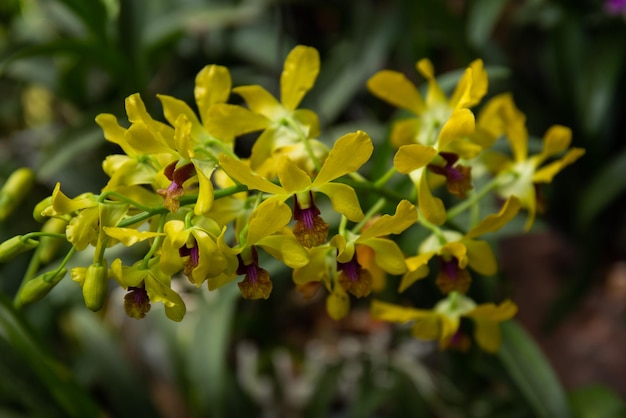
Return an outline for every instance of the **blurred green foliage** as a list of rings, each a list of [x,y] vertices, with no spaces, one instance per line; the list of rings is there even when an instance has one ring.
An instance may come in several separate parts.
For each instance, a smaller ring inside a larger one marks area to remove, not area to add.
[[[380,68],[395,68],[414,78],[416,60],[429,56],[440,73],[463,67],[476,56],[484,59],[490,74],[490,94],[512,90],[519,107],[527,114],[531,132],[537,135],[556,122],[573,128],[575,145],[588,150],[575,169],[565,171],[547,197],[549,222],[576,243],[581,256],[567,291],[556,301],[548,325],[557,323],[592,285],[601,263],[626,257],[624,203],[626,196],[626,150],[621,137],[626,127],[625,100],[626,78],[626,20],[606,14],[601,1],[531,0],[523,2],[500,0],[447,1],[379,0],[274,1],[264,0],[6,0],[0,6],[0,179],[24,165],[36,170],[38,184],[17,215],[0,226],[2,238],[33,227],[30,210],[60,180],[69,194],[99,190],[106,180],[98,165],[113,146],[105,143],[93,117],[103,111],[123,114],[123,99],[139,91],[153,115],[159,114],[155,93],[171,94],[192,103],[193,77],[205,64],[216,63],[230,67],[235,84],[260,83],[275,91],[284,55],[297,42],[317,47],[322,56],[322,72],[306,103],[320,112],[323,133],[330,139],[358,126],[380,144],[385,137],[390,109],[365,91],[365,81]],[[577,390],[566,396],[539,350],[521,328],[513,323],[505,329],[505,343],[498,359],[473,350],[469,354],[437,353],[425,344],[399,345],[399,339],[364,327],[329,326],[318,308],[253,302],[239,303],[234,285],[213,294],[201,293],[189,317],[178,327],[154,315],[136,324],[120,318],[113,308],[99,316],[83,309],[74,283],[62,283],[42,302],[17,313],[2,296],[0,315],[0,415],[10,417],[55,416],[153,416],[176,417],[266,416],[345,417],[410,416],[481,417],[618,417],[624,414],[624,403],[606,387]],[[12,297],[28,260],[0,268],[0,291]],[[338,352],[311,349],[312,338],[337,342]],[[259,351],[256,356],[241,344],[251,339]],[[287,284],[275,290],[289,301]],[[594,416],[589,405],[601,405]],[[307,376],[307,366],[318,370]],[[287,357],[276,355],[285,348]]]

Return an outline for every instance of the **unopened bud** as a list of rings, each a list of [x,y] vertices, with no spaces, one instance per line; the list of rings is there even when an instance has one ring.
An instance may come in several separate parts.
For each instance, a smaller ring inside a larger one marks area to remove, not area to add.
[[[68,270],[64,268],[59,271],[56,270],[42,274],[28,281],[20,291],[18,300],[22,304],[28,304],[39,300],[49,293],[49,291],[57,285],[64,277],[67,271]]]
[[[31,239],[26,239],[21,235],[17,235],[4,242],[0,244],[0,263],[9,261],[19,254],[37,247],[39,241]]]
[[[40,244],[37,253],[38,258],[42,264],[46,264],[53,260],[59,248],[65,241],[59,238],[46,236],[42,236],[40,239]],[[51,233],[64,233],[67,225],[68,221],[62,218],[49,218],[42,227],[41,231]]]
[[[106,260],[104,265],[99,265],[93,264],[88,267],[85,274],[85,278],[82,289],[85,304],[90,310],[97,311],[101,309],[107,296],[108,272]]]
[[[9,177],[0,191],[0,221],[1,221],[7,218],[28,193],[34,185],[35,175],[31,169],[27,168],[21,168],[14,171]]]
[[[326,301],[326,306],[327,312],[332,319],[337,320],[344,318],[348,314],[349,310],[350,304],[349,296],[342,290],[336,290],[328,295]]]
[[[37,222],[42,223],[44,222],[49,218],[41,214],[44,210],[52,205],[52,196],[48,196],[38,203],[33,210],[33,217]]]

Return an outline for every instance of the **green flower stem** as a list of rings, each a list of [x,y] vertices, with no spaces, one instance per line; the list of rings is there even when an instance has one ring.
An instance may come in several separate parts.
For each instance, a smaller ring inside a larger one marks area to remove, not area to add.
[[[105,200],[110,196],[116,197],[123,201],[128,203],[138,209],[145,211],[150,211],[154,209],[141,204],[131,199],[124,195],[114,191],[107,191],[100,195],[97,200],[101,203]]]
[[[406,196],[394,192],[383,187],[377,187],[371,182],[365,179],[359,180],[342,179],[341,182],[345,183],[353,188],[358,191],[369,192],[375,193],[381,197],[384,197],[391,201],[399,202],[401,200],[406,198]]]
[[[304,145],[306,150],[314,165],[317,172],[321,169],[321,164],[319,160],[316,156],[308,138],[301,129],[297,122],[291,117],[287,117],[283,119],[295,132]]]
[[[163,235],[158,235],[154,240],[150,249],[144,258],[142,262],[142,269],[148,269],[150,260],[161,245],[163,239]],[[160,218],[158,227],[156,232],[163,232],[164,227],[167,217],[163,213]]]
[[[479,191],[470,196],[470,197],[447,211],[447,219],[450,220],[455,218],[455,217],[475,204],[489,193],[498,186],[500,180],[497,176],[491,180]]]
[[[66,235],[64,234],[59,233],[43,232],[33,232],[23,235],[20,239],[24,242],[25,242],[29,239],[37,238],[42,237],[49,237],[62,239],[66,239]]]
[[[169,213],[169,210],[163,207],[158,207],[156,208],[145,208],[143,212],[125,219],[117,225],[120,227],[126,227],[146,220],[154,216],[161,214]],[[214,191],[214,198],[215,200],[248,190],[247,186],[241,185],[237,185]],[[179,199],[181,206],[192,204],[196,202],[198,197],[197,195],[187,195],[189,196],[184,196]]]
[[[342,214],[338,230],[338,234],[343,236],[344,238],[345,236],[346,229],[347,223],[347,218],[343,215]]]
[[[387,199],[381,196],[372,206],[365,215],[363,219],[357,224],[353,227],[352,232],[358,234],[365,224],[375,215],[379,212],[386,203]]]
[[[22,307],[19,298],[23,288],[27,282],[34,278],[40,267],[39,257],[37,252],[38,248],[34,253],[29,263],[27,270],[24,275],[21,283],[18,290],[15,295],[13,303],[16,308]],[[54,271],[58,273],[64,268],[71,258],[76,251],[75,247],[72,246],[62,261],[59,265]]]
[[[396,166],[392,166],[386,173],[373,183],[374,188],[379,189],[383,187],[392,177],[396,172],[397,171],[395,167]]]
[[[442,230],[436,225],[430,222],[420,213],[418,208],[419,217],[418,218],[418,222],[423,226],[433,232],[433,233],[437,238],[439,242],[442,245],[446,245],[447,241],[444,236]]]

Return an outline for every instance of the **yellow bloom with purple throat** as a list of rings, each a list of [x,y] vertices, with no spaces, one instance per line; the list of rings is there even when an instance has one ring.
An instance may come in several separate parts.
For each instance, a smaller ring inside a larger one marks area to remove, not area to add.
[[[443,293],[457,292],[464,293],[468,290],[472,279],[466,267],[468,267],[482,275],[494,275],[497,270],[497,262],[489,244],[485,241],[474,239],[489,232],[496,232],[512,219],[519,211],[521,204],[518,198],[511,196],[505,203],[498,214],[489,215],[464,235],[459,232],[451,230],[437,230],[421,244],[417,255],[406,259],[406,263],[408,270],[404,275],[399,286],[399,291],[402,292],[417,281],[428,276],[430,271],[428,265],[429,261],[436,256],[440,263],[440,270],[435,282]]]
[[[142,260],[129,267],[122,265],[121,259],[115,259],[111,266],[111,273],[113,277],[122,287],[128,291],[124,301],[124,306],[128,316],[138,319],[144,318],[151,307],[151,303],[160,302],[164,304],[166,316],[174,321],[181,321],[186,313],[186,306],[180,295],[171,288],[171,276],[162,271],[158,257],[147,260]]]
[[[367,266],[374,264],[385,272],[394,275],[400,275],[406,271],[405,258],[403,253],[396,243],[385,236],[393,234],[400,234],[416,222],[417,218],[417,210],[408,200],[402,200],[398,205],[394,215],[384,215],[372,222],[367,229],[360,234],[346,231],[345,235],[337,235],[327,244],[314,247],[309,249],[310,263],[294,270],[293,279],[297,286],[302,286],[312,282],[323,282],[329,293],[327,300],[327,309],[330,316],[334,319],[339,319],[347,313],[350,305],[349,293],[358,298],[368,296],[372,289],[373,280],[372,275]],[[359,251],[360,248],[366,248],[371,251]],[[373,260],[363,258],[373,256]]]
[[[208,116],[219,134],[227,136],[237,136],[262,130],[263,132],[253,146],[250,161],[251,168],[271,178],[275,175],[275,158],[286,154],[303,169],[311,173],[315,167],[310,157],[321,159],[328,151],[323,144],[315,139],[319,134],[319,123],[317,115],[311,110],[298,108],[305,95],[313,86],[320,69],[319,53],[313,48],[297,44],[286,57],[280,80],[280,101],[260,85],[249,85],[237,87],[231,90],[243,98],[249,108],[228,104],[219,104],[210,109]]]
[[[309,263],[309,257],[306,251],[291,233],[285,229],[291,218],[291,211],[283,202],[276,200],[265,200],[251,214],[246,225],[237,235],[238,244],[232,248],[224,249],[237,258],[238,262],[236,273],[244,276],[244,280],[238,284],[244,299],[267,299],[272,291],[272,284],[269,273],[259,265],[257,248],[261,248],[275,258],[281,261],[290,268],[299,268]],[[209,288],[221,286],[226,282],[209,282]]]
[[[174,274],[182,269],[184,273],[192,283],[199,287],[207,280],[224,276],[233,277],[236,266],[236,259],[229,253],[222,250],[227,246],[224,242],[224,235],[227,227],[220,228],[218,224],[210,218],[190,216],[185,221],[176,219],[166,222],[164,228],[165,238],[162,245],[159,266],[165,273],[170,275]]]
[[[474,337],[478,345],[487,352],[496,353],[501,345],[501,332],[499,326],[501,322],[511,319],[517,313],[517,306],[512,302],[507,300],[498,305],[491,303],[477,305],[474,301],[464,295],[454,292],[449,294],[447,298],[442,300],[431,310],[418,309],[400,306],[376,300],[372,302],[371,313],[374,318],[385,321],[401,323],[412,323],[411,331],[415,337],[426,340],[437,340],[440,349],[444,349],[452,345],[460,330],[462,318],[469,318],[474,324]]]
[[[373,151],[373,145],[368,135],[362,130],[342,136],[336,141],[327,158],[314,178],[300,168],[285,155],[278,160],[278,171],[279,185],[256,173],[245,163],[227,155],[221,155],[219,162],[223,170],[233,179],[251,189],[270,194],[269,200],[276,201],[286,206],[283,202],[290,197],[294,196],[294,209],[293,214],[296,224],[294,231],[299,241],[306,247],[313,247],[326,241],[328,226],[321,218],[319,210],[314,201],[314,193],[318,192],[328,196],[334,209],[352,221],[360,221],[364,216],[354,189],[347,185],[332,181],[344,175],[356,172],[369,158]]]
[[[459,163],[459,159],[472,159],[481,151],[482,146],[472,140],[475,127],[474,114],[468,109],[479,103],[487,90],[487,75],[481,60],[476,60],[468,67],[458,83],[452,96],[448,99],[435,79],[433,66],[429,60],[423,59],[416,64],[417,70],[428,80],[428,92],[424,101],[415,85],[402,74],[394,71],[382,70],[369,79],[367,85],[372,93],[382,99],[413,114],[413,116],[395,122],[392,129],[391,138],[392,143],[399,148],[394,159],[394,165],[400,173],[409,174],[416,187],[418,195],[418,205],[423,216],[430,222],[440,226],[445,222],[446,212],[442,201],[438,198],[434,197],[430,189],[427,172],[444,176],[449,192],[461,198],[465,197],[465,193],[472,188],[470,168]]]
[[[529,137],[525,122],[525,115],[516,107],[510,94],[497,96],[492,100],[501,120],[500,125],[511,147],[512,153],[512,158],[495,151],[490,151],[483,156],[484,163],[499,179],[496,190],[499,195],[505,198],[513,195],[519,198],[523,207],[529,212],[525,227],[526,230],[530,229],[534,221],[536,213],[540,209],[537,198],[538,185],[544,183],[550,183],[556,174],[585,154],[585,150],[581,148],[569,148],[572,140],[572,133],[569,128],[559,125],[554,125],[547,130],[543,138],[543,146],[541,152],[533,156],[528,156],[528,145]],[[558,155],[563,156],[546,164],[549,159]]]

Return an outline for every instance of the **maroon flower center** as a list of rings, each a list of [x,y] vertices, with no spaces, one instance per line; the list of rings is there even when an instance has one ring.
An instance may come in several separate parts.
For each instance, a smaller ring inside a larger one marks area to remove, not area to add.
[[[306,208],[302,208],[296,195],[294,195],[293,217],[296,222],[293,229],[294,234],[299,243],[305,247],[309,248],[317,246],[326,242],[328,234],[329,226],[320,216],[320,211],[316,206],[313,200],[313,195],[310,191],[310,205]]]
[[[124,307],[128,316],[136,319],[140,319],[144,318],[151,308],[149,297],[144,287],[134,287],[128,286],[128,292],[124,298]]]
[[[446,184],[449,192],[460,198],[465,198],[467,191],[472,189],[471,178],[471,167],[467,167],[456,163],[459,157],[456,153],[442,152],[438,154],[446,161],[445,166],[430,164],[427,166],[429,170],[435,173],[446,177]]]

